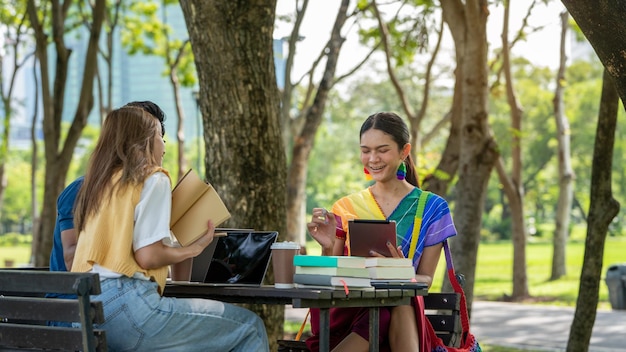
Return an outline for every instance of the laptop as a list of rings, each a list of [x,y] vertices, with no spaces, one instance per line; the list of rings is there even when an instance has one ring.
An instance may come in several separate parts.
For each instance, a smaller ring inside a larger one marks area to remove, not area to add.
[[[279,232],[273,231],[228,230],[226,236],[217,238],[205,250],[202,254],[194,258],[192,269],[192,281],[216,284],[244,286],[258,286],[262,284],[271,259],[271,246],[276,240]]]
[[[199,255],[193,258],[192,263],[192,271],[190,281],[193,282],[203,282],[207,272],[220,237],[215,237],[211,244],[205,248],[203,252]],[[223,228],[216,228],[215,231],[217,233],[242,232],[248,232],[255,231],[252,229]]]
[[[388,240],[395,248],[397,243],[396,236],[396,225],[395,221],[387,220],[363,219],[354,219],[348,221],[349,243],[349,252],[351,256],[371,257],[370,251],[375,251],[384,256],[391,257],[392,255],[387,245]]]

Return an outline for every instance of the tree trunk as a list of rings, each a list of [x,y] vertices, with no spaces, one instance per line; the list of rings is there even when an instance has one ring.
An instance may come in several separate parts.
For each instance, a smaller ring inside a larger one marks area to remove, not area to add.
[[[163,26],[163,33],[165,44],[165,50],[164,54],[167,67],[169,71],[169,78],[173,93],[174,103],[176,109],[177,123],[177,164],[178,168],[177,177],[178,181],[184,176],[188,169],[188,162],[185,156],[185,135],[184,131],[185,115],[180,96],[180,91],[179,68],[182,60],[186,55],[187,47],[189,43],[189,39],[185,39],[176,52],[173,50],[167,29],[166,31],[167,26]],[[167,23],[165,7],[163,10],[163,24]],[[163,7],[166,5],[164,0]]]
[[[603,86],[594,148],[590,194],[590,208],[585,251],[580,279],[579,291],[574,318],[571,327],[567,347],[568,352],[587,352],[596,315],[605,242],[609,224],[619,212],[620,204],[612,197],[612,166],[613,150],[618,111],[618,96],[613,82],[607,70],[605,70],[603,78]]]
[[[338,57],[344,40],[341,35],[341,30],[346,20],[349,0],[342,0],[331,34],[327,48],[326,65],[324,72],[311,107],[306,112],[304,124],[299,134],[294,140],[291,161],[288,171],[287,188],[287,211],[288,235],[291,240],[299,241],[297,234],[305,228],[305,220],[302,215],[302,211],[306,198],[305,190],[309,156],[313,147],[316,133],[320,125],[328,96],[333,84]]]
[[[454,219],[458,234],[452,241],[451,248],[458,272],[466,276],[465,290],[469,308],[472,302],[478,245],[480,238],[481,221],[489,176],[498,156],[497,148],[488,124],[488,78],[486,25],[489,14],[487,0],[468,0],[463,2],[456,0],[441,0],[442,7],[447,24],[453,32],[464,31],[463,43],[456,43],[463,48],[462,117],[460,140],[460,153],[457,189],[459,196],[456,200],[454,211]]]
[[[35,56],[33,67],[33,74],[35,91],[34,98],[34,109],[31,122],[30,130],[31,144],[32,146],[30,183],[31,187],[31,201],[32,223],[32,232],[33,230],[32,238],[39,238],[38,234],[40,221],[40,213],[38,208],[37,185],[38,155],[37,132],[37,120],[39,109],[39,92],[40,90],[37,75],[37,59]]]
[[[455,78],[452,106],[449,113],[450,117],[450,124],[449,133],[443,153],[435,171],[431,174],[426,176],[422,184],[422,188],[444,197],[448,194],[448,190],[450,183],[457,172],[459,161],[461,140],[460,136],[461,132],[461,126],[463,119],[463,96],[462,94],[464,78],[463,71],[463,57],[465,42],[465,26],[454,22],[460,19],[461,14],[454,11],[443,11],[443,19],[448,25],[451,31],[454,40],[456,61]]]
[[[295,1],[295,14],[294,25],[287,42],[288,48],[287,56],[285,62],[284,82],[281,94],[281,107],[280,114],[283,140],[286,156],[291,153],[292,145],[292,139],[295,134],[292,129],[293,122],[291,112],[293,108],[292,102],[293,92],[295,86],[292,82],[291,76],[296,52],[296,45],[300,38],[300,29],[308,6],[309,0]],[[291,227],[288,220],[288,230],[291,234]]]
[[[619,211],[619,205],[612,196],[611,185],[611,175],[614,137],[618,107],[616,93],[621,97],[622,104],[626,106],[626,59],[623,54],[626,50],[626,25],[623,20],[623,15],[626,11],[626,3],[622,1],[608,0],[601,0],[590,2],[583,0],[562,0],[567,9],[591,44],[605,68],[603,90],[600,106],[594,151],[590,196],[590,210],[588,216],[588,226],[583,265],[581,274],[579,292],[574,319],[570,330],[567,351],[581,351],[581,346],[587,346],[583,351],[587,351],[595,319],[605,240],[609,224]]]
[[[121,8],[123,0],[114,0],[111,6],[105,18],[106,23],[105,28],[105,35],[106,51],[102,50],[101,55],[105,63],[107,79],[106,86],[106,104],[102,98],[99,99],[100,105],[100,110],[99,112],[101,125],[104,121],[104,119],[113,108],[113,73],[113,66],[115,50],[114,40],[116,39],[116,34],[118,30],[118,25],[120,17]],[[99,67],[98,74],[101,71]]]
[[[286,235],[286,162],[279,120],[279,98],[273,63],[272,38],[276,0],[258,0],[247,2],[184,0],[180,2],[186,21],[200,83],[199,101],[204,123],[204,137],[206,148],[205,166],[207,178],[222,197],[232,216],[226,227],[248,227],[260,230],[278,230],[280,242]],[[265,321],[271,350],[277,350],[277,339],[282,338],[284,321],[284,306],[256,305],[249,307]],[[270,268],[266,279],[273,282],[273,272]]]
[[[66,2],[62,4],[57,0],[50,1],[52,35],[48,34],[39,18],[39,9],[34,0],[28,0],[27,9],[36,42],[36,53],[40,68],[43,115],[43,124],[45,163],[45,176],[41,220],[32,244],[33,260],[34,266],[45,266],[49,264],[49,258],[52,246],[52,237],[56,216],[56,200],[65,183],[65,179],[76,145],[87,122],[87,118],[94,104],[93,91],[94,81],[97,65],[98,44],[106,6],[106,0],[97,0],[92,11],[92,22],[89,32],[89,39],[82,74],[82,81],[79,99],[70,128],[66,134],[65,140],[61,144],[61,119],[64,108],[64,98],[71,51],[66,47],[64,38],[67,14],[70,3]],[[48,37],[53,41],[56,57],[54,75],[50,71],[48,57]]]
[[[513,248],[513,284],[511,298],[514,300],[522,300],[529,296],[526,266],[526,242],[527,230],[524,224],[524,214],[523,201],[521,191],[516,182],[507,174],[502,160],[500,158],[496,163],[496,169],[505,195],[508,202],[509,213],[506,217],[511,219],[511,228]],[[503,208],[506,209],[506,205],[503,200]]]
[[[566,275],[566,249],[569,230],[570,216],[572,208],[573,188],[573,183],[574,173],[571,162],[570,137],[571,132],[567,118],[564,111],[564,100],[563,102],[566,64],[566,58],[565,49],[569,17],[568,13],[564,11],[561,15],[561,21],[562,25],[560,45],[560,63],[556,79],[556,83],[555,96],[553,101],[557,132],[558,147],[559,191],[559,195],[556,212],[556,224],[553,239],[553,249],[552,268],[550,280],[556,280]]]
[[[300,29],[308,6],[309,0],[295,1],[295,14],[294,25],[287,41],[288,49],[284,69],[284,77],[283,88],[280,94],[281,103],[280,116],[283,143],[286,157],[289,157],[293,152],[294,145],[293,141],[298,133],[296,126],[301,125],[297,122],[299,118],[293,118],[291,112],[293,108],[292,100],[294,88],[297,86],[292,83],[291,75],[296,51],[296,44],[301,40]],[[306,201],[304,198],[298,201],[293,200],[293,206],[287,200],[287,239],[301,244],[304,253],[306,253],[306,232],[305,228],[306,218]],[[300,205],[300,210],[294,209],[298,202]],[[298,196],[298,192],[295,192],[294,197]]]
[[[522,147],[521,143],[523,110],[519,104],[513,84],[510,59],[510,44],[508,38],[510,10],[510,1],[504,5],[504,15],[502,35],[502,69],[504,74],[507,100],[510,109],[511,123],[511,162],[512,166],[510,176],[503,172],[502,160],[498,159],[498,173],[509,204],[511,224],[511,236],[513,243],[513,277],[512,300],[521,300],[529,296],[526,266],[526,253],[527,229],[525,225],[524,206],[524,190],[522,180]]]
[[[594,1],[578,0],[561,0],[594,49],[600,60],[612,78],[623,105],[626,106],[626,59],[623,54],[626,50],[626,25],[623,14],[626,13],[626,2],[617,0],[598,0]]]
[[[188,169],[188,163],[185,154],[185,138],[184,129],[185,115],[180,96],[180,85],[177,74],[177,71],[175,67],[170,67],[170,72],[169,76],[172,87],[173,93],[177,116],[177,150],[178,148],[177,163],[178,167],[177,180],[181,179]],[[180,49],[184,51],[184,48]]]

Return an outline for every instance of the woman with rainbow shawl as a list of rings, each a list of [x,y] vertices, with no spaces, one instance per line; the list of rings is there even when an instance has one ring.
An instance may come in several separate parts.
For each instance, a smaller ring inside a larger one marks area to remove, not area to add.
[[[443,198],[431,193],[423,195],[428,196],[421,218],[416,218],[419,198],[424,193],[419,189],[414,164],[411,157],[410,134],[406,124],[398,115],[388,112],[381,112],[369,116],[363,124],[360,131],[361,160],[367,178],[375,181],[369,188],[344,197],[334,204],[330,212],[322,208],[314,208],[311,222],[307,224],[310,234],[322,246],[322,255],[348,255],[349,236],[347,222],[352,219],[383,219],[396,221],[398,248],[390,248],[396,257],[412,257],[416,273],[415,277],[417,281],[431,284],[439,259],[443,242],[449,237],[457,235],[447,203]],[[385,308],[380,310],[380,351],[418,351],[424,342],[421,323],[424,319],[424,313],[415,300],[412,305]],[[369,316],[367,308],[332,308],[330,314],[330,343],[332,351],[367,351],[369,347]],[[306,342],[309,349],[316,352],[319,348],[319,311],[312,309],[311,328],[313,334]],[[374,257],[380,254],[372,253]],[[417,235],[417,240],[412,240]]]

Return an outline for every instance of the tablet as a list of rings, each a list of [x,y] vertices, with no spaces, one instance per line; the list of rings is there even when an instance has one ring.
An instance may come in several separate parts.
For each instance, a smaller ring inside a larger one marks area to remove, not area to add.
[[[370,251],[375,251],[384,256],[391,258],[392,254],[387,246],[387,242],[391,242],[395,249],[396,245],[396,225],[395,221],[383,220],[361,219],[348,220],[349,244],[349,251],[350,255],[355,256],[371,257]]]

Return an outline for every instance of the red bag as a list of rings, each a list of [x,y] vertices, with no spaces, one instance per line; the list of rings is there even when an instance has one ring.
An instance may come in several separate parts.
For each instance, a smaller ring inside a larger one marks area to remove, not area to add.
[[[425,318],[423,298],[416,296],[416,309],[418,308],[422,311],[421,318],[421,328],[419,332],[421,344],[421,351],[446,352],[483,352],[474,335],[470,333],[469,319],[468,314],[465,294],[455,274],[449,247],[446,240],[443,243],[447,266],[448,277],[455,292],[460,295],[460,315],[462,328],[461,337],[461,342],[460,347],[452,347],[446,346],[440,338],[436,334],[429,320]]]

